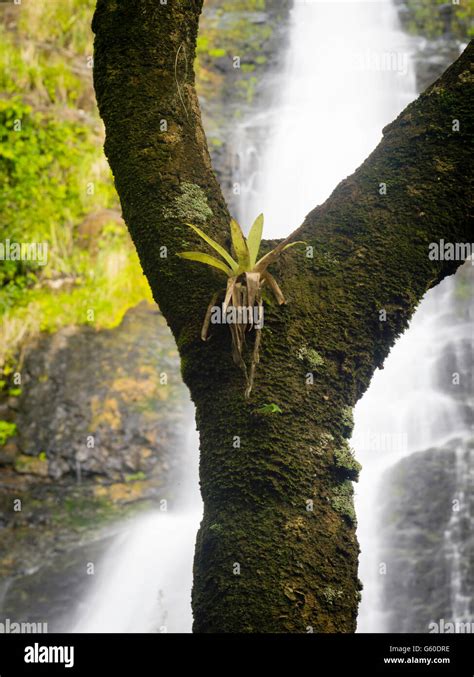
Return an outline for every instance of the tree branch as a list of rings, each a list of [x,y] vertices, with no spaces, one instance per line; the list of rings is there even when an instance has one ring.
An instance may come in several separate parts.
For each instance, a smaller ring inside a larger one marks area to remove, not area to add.
[[[155,297],[177,337],[190,319],[190,312],[195,309],[197,298],[205,311],[205,304],[216,284],[216,276],[201,266],[193,266],[179,260],[175,253],[188,248],[189,241],[200,242],[184,223],[205,224],[206,231],[223,242],[230,218],[220,187],[212,170],[195,90],[193,69],[198,21],[203,0],[183,0],[161,4],[155,0],[121,1],[99,0],[92,24],[95,34],[94,84],[100,112],[107,128],[105,151],[114,175],[124,215]]]

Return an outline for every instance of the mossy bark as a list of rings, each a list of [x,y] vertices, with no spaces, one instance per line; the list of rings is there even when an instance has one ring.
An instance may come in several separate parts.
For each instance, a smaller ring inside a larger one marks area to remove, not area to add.
[[[428,243],[441,239],[466,243],[471,235],[468,222],[470,153],[468,145],[473,122],[469,104],[472,82],[469,67],[472,45],[444,76],[385,129],[383,141],[355,174],[341,183],[326,203],[310,213],[296,235],[313,247],[311,259],[304,250],[288,252],[274,271],[288,301],[285,307],[266,306],[261,357],[252,398],[245,401],[243,375],[232,361],[228,328],[214,326],[211,341],[203,344],[198,335],[211,294],[226,283],[219,273],[177,258],[176,252],[201,246],[184,222],[202,223],[211,235],[226,245],[229,215],[210,162],[194,87],[193,62],[201,0],[175,2],[99,0],[93,23],[96,34],[94,80],[100,112],[106,125],[106,152],[113,171],[124,215],[154,294],[176,338],[182,360],[182,373],[196,406],[201,443],[200,478],[205,511],[197,541],[194,574],[193,606],[196,632],[351,632],[355,630],[359,591],[352,485],[358,470],[346,447],[352,424],[348,413],[368,386],[374,369],[381,365],[396,337],[404,330],[423,293],[457,268],[459,262],[429,260]],[[276,403],[282,413],[262,413],[262,404]],[[460,131],[453,131],[453,119],[460,120]]]

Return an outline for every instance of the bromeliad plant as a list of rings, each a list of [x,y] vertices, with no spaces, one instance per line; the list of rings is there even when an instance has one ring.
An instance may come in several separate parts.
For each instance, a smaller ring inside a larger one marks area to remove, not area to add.
[[[288,238],[258,260],[263,228],[263,213],[254,222],[246,239],[238,222],[231,218],[230,231],[234,256],[194,224],[186,224],[192,229],[221,256],[222,260],[203,252],[196,251],[182,252],[178,254],[181,258],[206,264],[227,274],[227,289],[217,291],[212,297],[205,316],[201,332],[201,339],[207,340],[212,311],[220,295],[224,295],[222,310],[224,316],[230,303],[236,310],[236,316],[246,320],[229,323],[231,334],[233,359],[243,370],[247,384],[245,395],[249,397],[254,381],[256,366],[259,360],[259,352],[263,319],[263,307],[262,292],[265,285],[269,288],[280,305],[285,303],[285,298],[276,280],[268,271],[268,267],[275,262],[283,251],[292,246],[305,243],[300,241],[288,242]],[[253,325],[255,329],[255,340],[249,371],[243,357],[243,351],[246,333],[251,330]],[[255,307],[258,321],[253,322]],[[244,308],[251,311],[244,313]]]

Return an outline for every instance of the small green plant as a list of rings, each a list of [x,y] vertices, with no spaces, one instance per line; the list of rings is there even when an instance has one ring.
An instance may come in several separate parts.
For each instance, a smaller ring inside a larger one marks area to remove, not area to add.
[[[47,459],[47,457],[46,452],[43,451],[39,453],[38,458],[41,461],[46,461]]]
[[[261,243],[263,230],[263,214],[260,214],[254,222],[246,239],[240,226],[235,219],[231,219],[230,229],[233,251],[233,255],[194,224],[187,224],[211,247],[220,255],[220,259],[206,253],[197,251],[182,252],[178,254],[181,258],[202,263],[224,272],[227,276],[227,288],[221,291],[224,295],[222,310],[224,315],[230,302],[237,311],[237,317],[246,318],[246,322],[228,322],[231,331],[234,361],[242,367],[247,383],[245,395],[248,398],[252,389],[256,366],[258,362],[263,320],[263,307],[262,290],[265,285],[269,288],[280,305],[286,302],[282,292],[276,280],[268,271],[268,267],[277,260],[281,253],[290,247],[304,243],[299,241],[289,242],[291,236],[280,243],[276,247],[259,259],[258,255]],[[243,351],[246,334],[254,326],[256,331],[253,353],[249,372],[243,358]],[[207,340],[212,311],[221,293],[219,290],[213,295],[204,318],[201,334],[202,340]],[[254,312],[243,313],[244,308],[253,310],[256,306],[258,322],[253,322]]]
[[[282,409],[277,405],[274,403],[267,403],[269,404],[265,404],[258,409],[257,408],[257,412],[266,415],[278,413],[283,413]]]
[[[0,420],[0,446],[5,445],[8,439],[16,434],[17,427],[15,423],[7,422],[9,421]]]
[[[138,472],[131,474],[127,474],[125,477],[125,482],[127,483],[137,481],[142,481],[146,479],[146,474],[142,471],[138,471]]]

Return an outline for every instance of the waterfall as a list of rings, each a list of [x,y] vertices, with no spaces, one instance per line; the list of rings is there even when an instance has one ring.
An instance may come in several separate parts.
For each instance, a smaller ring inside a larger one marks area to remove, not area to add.
[[[198,468],[198,436],[194,429],[194,411],[189,411],[190,428],[181,462],[184,469],[175,502],[161,503],[161,508],[138,517],[121,530],[103,558],[96,564],[88,597],[80,604],[70,629],[74,632],[191,632],[192,622],[191,606],[192,568],[195,539],[202,515],[202,506],[199,491]]]
[[[355,428],[352,442],[363,468],[356,492],[356,506],[359,522],[358,534],[361,550],[359,575],[364,585],[358,625],[359,631],[383,632],[389,629],[396,632],[400,622],[386,624],[392,610],[382,603],[381,595],[385,577],[390,575],[391,561],[381,561],[379,542],[385,526],[380,523],[381,493],[390,490],[390,471],[403,459],[408,459],[416,452],[434,448],[440,454],[454,450],[456,494],[446,497],[445,514],[451,513],[446,530],[442,535],[452,604],[447,620],[468,620],[470,599],[466,598],[462,581],[468,556],[464,553],[462,524],[468,517],[468,488],[473,489],[472,476],[469,472],[469,441],[472,436],[470,408],[465,406],[466,400],[453,384],[458,373],[472,401],[472,382],[469,375],[473,349],[472,316],[457,299],[462,275],[472,289],[474,268],[468,262],[456,276],[445,279],[439,286],[428,292],[412,320],[409,330],[395,344],[382,370],[377,370],[367,392],[355,408]],[[404,624],[403,631],[426,632],[428,628]],[[401,593],[405,581],[400,580],[392,584]],[[451,510],[453,501],[457,501],[460,508]],[[414,568],[416,563],[413,556],[410,566]]]
[[[464,567],[466,566],[468,556],[465,552],[465,540],[463,532],[463,520],[470,526],[473,517],[469,508],[469,494],[474,490],[474,480],[473,473],[474,465],[471,451],[466,451],[463,445],[458,443],[456,450],[455,463],[457,494],[453,501],[458,501],[457,508],[452,510],[448,526],[444,534],[446,557],[449,563],[450,585],[451,621],[458,622],[474,622],[474,615],[471,610],[472,594],[466,594],[465,575]]]
[[[265,214],[265,236],[276,237],[287,235],[301,223],[307,212],[325,200],[340,181],[356,169],[380,141],[382,129],[415,97],[415,78],[409,55],[409,41],[399,28],[395,7],[387,0],[352,2],[296,0],[291,14],[286,57],[282,72],[274,74],[272,83],[264,89],[266,98],[270,98],[266,91],[274,89],[273,102],[263,114],[260,109],[236,128],[234,144],[239,170],[234,178],[241,186],[241,197],[238,207],[238,219],[247,228],[260,211]]]

